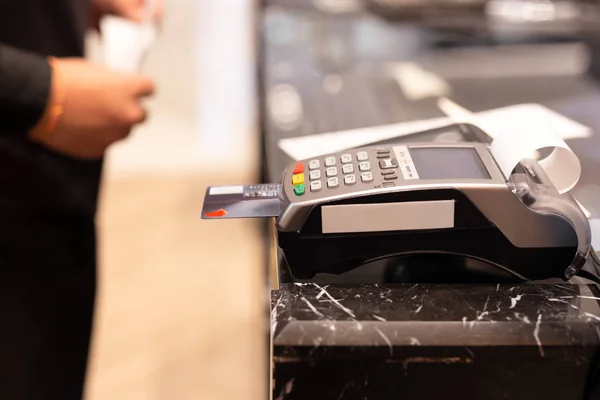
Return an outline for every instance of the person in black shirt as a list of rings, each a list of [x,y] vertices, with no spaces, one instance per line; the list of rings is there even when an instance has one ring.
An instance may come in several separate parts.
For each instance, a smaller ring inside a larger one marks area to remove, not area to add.
[[[154,83],[146,77],[113,71],[84,60],[84,35],[92,18],[112,14],[137,20],[142,12],[142,0],[1,0],[0,5],[0,399],[21,400],[75,400],[83,396],[93,318],[96,284],[96,247],[95,218],[104,151],[110,144],[127,136],[131,128],[145,119],[146,115],[141,100],[154,92]]]

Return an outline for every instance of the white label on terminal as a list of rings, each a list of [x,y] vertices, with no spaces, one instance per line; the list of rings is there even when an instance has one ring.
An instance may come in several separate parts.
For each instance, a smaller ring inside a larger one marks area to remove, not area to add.
[[[399,168],[405,180],[410,180],[419,179],[418,173],[414,164],[411,156],[407,146],[394,146],[393,149],[395,153],[398,162]]]
[[[387,203],[369,204],[356,204],[329,206],[323,206],[321,210],[322,216],[322,232],[325,234],[394,231],[440,229],[454,228],[455,200],[440,200],[434,201]]]
[[[209,190],[209,194],[212,195],[220,195],[239,194],[243,194],[244,188],[243,186],[214,186],[216,187],[211,187]]]

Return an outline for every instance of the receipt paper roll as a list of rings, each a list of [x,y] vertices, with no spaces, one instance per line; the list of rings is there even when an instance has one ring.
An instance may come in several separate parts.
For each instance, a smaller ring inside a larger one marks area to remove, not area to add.
[[[514,169],[521,160],[528,158],[537,151],[547,148],[553,148],[552,153],[538,162],[560,194],[570,191],[578,182],[581,172],[581,165],[578,158],[563,140],[549,129],[539,129],[540,127],[529,129],[517,128],[513,125],[494,138],[489,149],[505,177],[509,177]]]

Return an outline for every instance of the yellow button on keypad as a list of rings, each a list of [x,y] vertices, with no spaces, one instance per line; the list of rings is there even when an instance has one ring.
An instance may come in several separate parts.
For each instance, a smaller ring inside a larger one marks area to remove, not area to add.
[[[304,182],[304,175],[305,174],[301,173],[293,176],[292,181],[293,185],[303,184]]]

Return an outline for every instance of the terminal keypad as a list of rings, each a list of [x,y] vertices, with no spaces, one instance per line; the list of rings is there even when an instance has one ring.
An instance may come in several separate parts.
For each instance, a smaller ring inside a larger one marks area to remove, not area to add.
[[[369,151],[363,150],[356,152],[349,151],[339,154],[306,160],[307,169],[304,173],[304,163],[300,162],[296,164],[291,182],[294,187],[295,196],[301,196],[307,193],[314,193],[321,192],[325,194],[329,191],[333,192],[344,187],[357,186],[365,185],[365,188],[376,188],[394,186],[398,178],[397,172],[399,164],[391,148],[379,148]],[[307,180],[305,183],[305,175],[309,175]],[[298,185],[302,186],[295,190]]]

